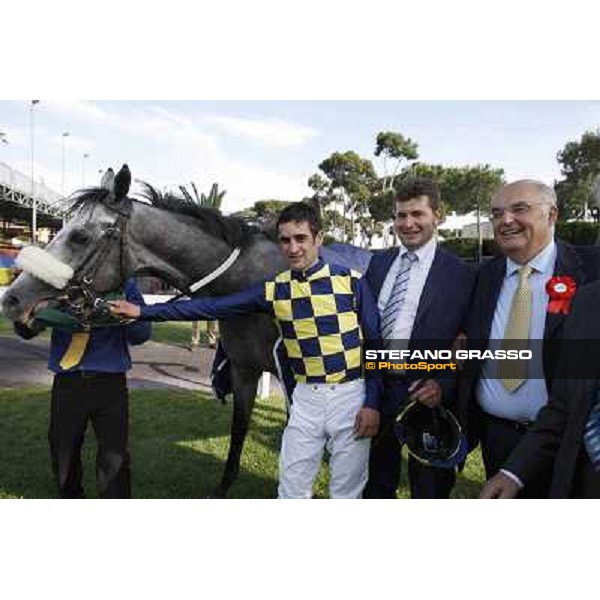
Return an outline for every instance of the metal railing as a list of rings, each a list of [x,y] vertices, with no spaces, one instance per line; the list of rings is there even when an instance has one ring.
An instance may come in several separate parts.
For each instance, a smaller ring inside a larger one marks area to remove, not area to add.
[[[27,207],[32,207],[33,203],[31,177],[27,176],[3,162],[0,162],[0,186],[6,188],[12,192],[9,197],[10,200]],[[37,211],[56,216],[61,216],[65,208],[60,201],[61,195],[40,182],[34,181],[33,190],[37,204]]]

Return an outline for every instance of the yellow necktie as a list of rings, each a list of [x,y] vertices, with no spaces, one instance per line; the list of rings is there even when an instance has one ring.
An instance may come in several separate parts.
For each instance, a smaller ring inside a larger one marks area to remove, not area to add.
[[[81,332],[77,333],[73,333],[70,344],[67,349],[60,362],[60,367],[64,370],[70,369],[70,368],[79,364],[85,352],[89,338],[89,333],[85,332]]]
[[[502,349],[509,350],[521,350],[528,349],[529,343],[529,332],[532,303],[532,292],[527,281],[532,271],[532,267],[525,265],[518,270],[519,282],[513,298],[502,345]],[[513,392],[521,386],[527,377],[527,361],[515,359],[503,360],[498,363],[498,376],[508,392]]]

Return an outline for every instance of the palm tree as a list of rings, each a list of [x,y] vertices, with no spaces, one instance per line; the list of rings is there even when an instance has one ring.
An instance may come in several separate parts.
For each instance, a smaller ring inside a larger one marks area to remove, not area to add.
[[[203,193],[199,194],[196,185],[191,181],[191,187],[195,196],[191,195],[185,186],[179,186],[182,193],[188,201],[197,203],[200,206],[212,208],[220,210],[223,199],[226,193],[226,190],[219,191],[217,182],[213,184],[208,195]]]
[[[220,211],[221,205],[227,190],[218,191],[218,183],[213,183],[208,196],[203,193],[199,194],[195,183],[191,182],[191,186],[194,196],[191,195],[185,186],[179,186],[182,193],[187,201],[196,203],[200,206],[214,209]],[[215,348],[217,341],[217,324],[213,321],[207,321],[207,331],[210,348]],[[192,323],[191,347],[198,346],[200,336],[199,323],[196,321]]]

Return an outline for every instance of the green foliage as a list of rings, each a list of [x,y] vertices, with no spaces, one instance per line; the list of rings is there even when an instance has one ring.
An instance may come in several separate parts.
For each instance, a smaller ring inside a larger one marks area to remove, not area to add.
[[[328,234],[341,241],[352,242],[355,237],[355,225],[358,225],[364,241],[370,240],[375,233],[377,225],[368,212],[369,203],[378,184],[377,176],[371,160],[363,159],[353,151],[336,152],[320,163],[319,168],[323,174],[314,174],[309,178],[308,183],[315,193],[311,199],[319,204]]]
[[[554,188],[557,198],[557,204],[560,220],[565,221],[569,219],[580,219],[584,217],[586,203],[589,199],[590,189],[587,183],[581,180],[565,179],[554,183]]]
[[[255,202],[253,206],[237,212],[232,215],[243,219],[249,223],[265,228],[274,226],[279,214],[291,202],[275,199],[263,200]]]
[[[418,157],[418,144],[409,138],[405,138],[401,133],[387,131],[385,132],[379,132],[376,139],[376,148],[374,152],[375,156],[382,155],[397,159],[416,160]]]
[[[422,163],[416,163],[402,171],[396,182],[397,187],[406,179],[410,177],[424,177],[432,179],[439,185],[443,202],[448,209],[463,214],[473,211],[479,202],[481,210],[485,211],[489,209],[491,197],[497,188],[504,183],[504,169],[493,169],[489,164],[471,166],[453,167],[445,167],[441,165],[433,165]]]
[[[383,132],[379,132],[376,139],[376,147],[374,153],[376,157],[383,156],[384,176],[382,182],[382,189],[387,190],[393,188],[394,181],[403,160],[410,161],[418,159],[418,144],[409,138],[405,138],[401,133],[387,131]],[[388,164],[388,159],[395,159],[393,170],[389,173]]]
[[[579,179],[586,180],[600,174],[600,130],[594,131],[586,131],[582,136],[580,141],[574,141],[568,142],[562,150],[558,152],[557,159],[561,167],[561,173],[566,178]]]
[[[578,221],[570,222],[559,221],[556,225],[556,235],[562,240],[568,243],[576,245],[595,245],[600,236],[600,225],[596,223]]]
[[[580,218],[584,215],[586,203],[593,203],[593,190],[595,181],[600,175],[600,130],[586,131],[579,141],[569,141],[557,155],[557,160],[561,166],[562,180],[554,184],[558,199],[559,214],[562,219]]]
[[[272,199],[274,200],[261,200],[256,202],[253,207],[256,212],[258,218],[264,220],[277,220],[279,213],[291,202],[287,201]]]
[[[416,162],[405,166],[398,174],[398,168],[402,161],[410,162],[418,158],[418,144],[400,133],[385,131],[377,135],[375,156],[384,157],[384,177],[377,177],[371,161],[362,158],[354,152],[335,152],[319,164],[321,173],[313,174],[307,182],[315,194],[310,198],[321,206],[327,233],[338,240],[355,242],[355,230],[357,225],[364,245],[369,245],[374,235],[380,235],[393,218],[393,194],[402,181],[409,177],[429,177],[440,185],[444,205],[460,214],[471,212],[479,204],[481,210],[488,208],[491,195],[504,181],[503,169],[494,169],[488,164],[459,167],[447,167]],[[389,171],[387,163],[391,159],[396,160],[394,169]]]
[[[373,195],[369,207],[370,214],[375,221],[380,222],[386,222],[394,219],[393,197],[394,193],[392,189],[379,192]]]
[[[335,152],[331,156],[320,163],[319,167],[329,180],[329,187],[335,189],[339,189],[349,197],[350,201],[356,201],[361,198],[368,195],[377,177],[371,160],[361,158],[358,154],[352,151],[348,151],[343,153]]]
[[[226,193],[226,190],[219,191],[217,182],[213,184],[208,195],[203,193],[199,194],[196,186],[194,182],[190,182],[194,196],[191,195],[185,186],[179,186],[180,189],[184,197],[190,202],[194,202],[199,205],[205,207],[212,208],[216,210],[220,210],[223,199]]]
[[[477,260],[478,256],[478,240],[474,238],[450,238],[439,242],[443,248],[464,259],[471,261]],[[485,239],[482,242],[482,252],[483,256],[493,256],[497,254],[498,250],[493,240]]]
[[[319,174],[317,173],[310,176],[308,182],[308,186],[316,192],[314,193],[320,194],[325,198],[329,185],[329,183]]]

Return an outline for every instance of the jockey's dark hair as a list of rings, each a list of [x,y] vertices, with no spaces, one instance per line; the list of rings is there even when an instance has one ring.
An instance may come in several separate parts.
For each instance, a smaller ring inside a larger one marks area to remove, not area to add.
[[[421,196],[425,196],[429,199],[429,203],[432,210],[439,211],[441,206],[441,196],[439,187],[436,182],[431,179],[422,177],[405,179],[399,186],[394,197],[394,203],[399,202],[404,202]]]
[[[315,208],[306,202],[302,201],[290,204],[281,211],[276,222],[276,228],[278,229],[281,224],[292,222],[308,222],[312,234],[315,236],[322,230],[322,223],[319,215]]]

